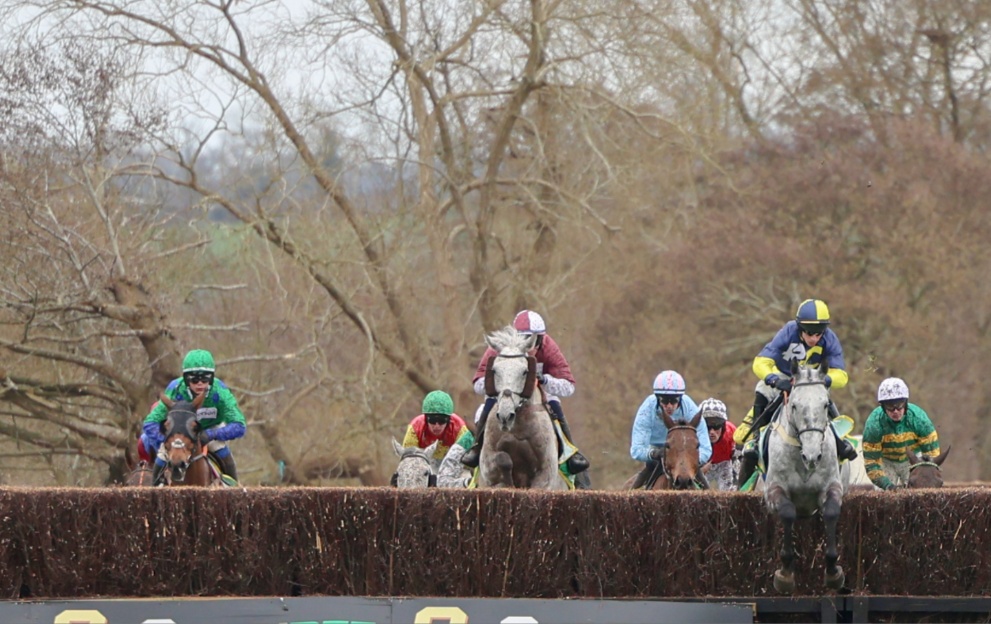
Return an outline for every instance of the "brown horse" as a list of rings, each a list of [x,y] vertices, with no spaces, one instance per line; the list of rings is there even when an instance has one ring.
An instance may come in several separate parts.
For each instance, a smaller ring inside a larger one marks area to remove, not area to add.
[[[161,400],[169,409],[166,419],[162,424],[164,439],[162,446],[166,449],[167,463],[162,472],[162,480],[166,486],[208,486],[221,483],[215,476],[207,456],[208,448],[200,439],[200,426],[196,413],[207,393],[201,393],[192,401],[174,401],[163,394]]]
[[[910,464],[908,484],[908,488],[939,488],[943,486],[943,481],[941,473],[941,465],[949,454],[951,446],[947,446],[944,452],[934,458],[924,453],[921,458],[916,456],[911,449],[906,449],[908,460]]]
[[[153,471],[148,462],[143,460],[136,462],[130,445],[125,450],[125,464],[129,472],[124,482],[124,486],[134,486],[143,487],[153,485]]]
[[[662,410],[660,415],[667,428],[667,434],[662,461],[657,462],[652,472],[645,468],[639,473],[628,479],[624,485],[624,489],[639,489],[656,490],[673,489],[682,490],[696,488],[695,477],[699,468],[699,443],[697,429],[702,416],[701,410],[690,421],[680,420],[675,421]]]

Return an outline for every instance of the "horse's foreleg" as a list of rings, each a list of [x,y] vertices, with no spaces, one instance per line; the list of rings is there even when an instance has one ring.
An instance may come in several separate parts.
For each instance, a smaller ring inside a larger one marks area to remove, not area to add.
[[[782,566],[775,571],[773,583],[776,591],[780,593],[789,594],[794,593],[795,583],[793,565],[795,557],[793,537],[794,524],[797,517],[797,511],[795,505],[787,496],[784,490],[779,486],[774,486],[767,492],[766,497],[772,509],[776,511],[783,527],[782,547],[779,554]]]
[[[842,503],[842,486],[838,483],[834,483],[828,488],[822,510],[827,542],[825,551],[826,565],[825,584],[832,589],[840,589],[845,581],[845,576],[841,567],[837,565],[838,556],[837,545],[837,526]]]

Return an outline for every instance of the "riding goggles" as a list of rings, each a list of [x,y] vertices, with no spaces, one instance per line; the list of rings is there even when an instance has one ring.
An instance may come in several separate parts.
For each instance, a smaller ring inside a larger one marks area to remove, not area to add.
[[[885,401],[881,402],[881,406],[885,412],[893,412],[907,409],[907,400],[892,400],[890,401]]]
[[[816,324],[799,324],[800,330],[808,335],[815,336],[823,334],[826,328],[825,326]]]
[[[426,414],[425,417],[428,424],[434,425],[438,424],[442,424],[447,425],[450,421],[450,416],[442,414]]]
[[[187,384],[198,383],[203,382],[212,383],[214,377],[213,373],[207,372],[191,372],[184,374],[184,379]]]
[[[666,395],[656,394],[657,399],[661,404],[672,405],[678,404],[681,400],[681,395]]]

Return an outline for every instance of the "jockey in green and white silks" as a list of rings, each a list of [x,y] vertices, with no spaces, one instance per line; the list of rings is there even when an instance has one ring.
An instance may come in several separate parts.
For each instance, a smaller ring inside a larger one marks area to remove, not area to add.
[[[197,419],[208,441],[208,450],[218,460],[222,471],[236,481],[237,471],[232,454],[226,442],[243,437],[246,431],[246,421],[232,392],[220,379],[215,377],[215,362],[211,353],[205,350],[198,349],[188,352],[183,361],[183,375],[171,382],[164,391],[165,395],[175,401],[191,401],[201,392],[207,393],[197,413]],[[168,407],[159,400],[145,419],[141,441],[150,454],[156,455],[155,468],[155,481],[167,462],[161,445],[164,440],[160,425],[167,419]]]
[[[919,406],[908,402],[909,390],[906,383],[901,378],[888,378],[881,382],[878,391],[878,406],[870,413],[864,427],[863,440],[865,467],[868,476],[875,486],[884,490],[907,486],[910,468],[906,450],[910,449],[917,454],[925,454],[932,458],[938,457],[941,452],[937,432],[927,413]]]

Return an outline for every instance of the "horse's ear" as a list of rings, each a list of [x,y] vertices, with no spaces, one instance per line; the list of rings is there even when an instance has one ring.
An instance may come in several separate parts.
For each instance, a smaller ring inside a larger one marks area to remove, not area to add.
[[[210,388],[205,389],[205,390],[195,397],[192,403],[193,410],[198,410],[202,405],[205,400],[207,394]]]
[[[913,452],[911,448],[906,448],[906,454],[908,458],[910,465],[915,465],[919,463],[919,459]]]
[[[691,427],[696,428],[699,424],[701,420],[702,416],[702,411],[700,408],[695,415],[689,423]]]
[[[528,352],[535,347],[539,338],[537,334],[529,334],[525,342],[524,349],[527,353]]]
[[[166,420],[162,421],[159,425],[160,433],[165,434],[167,430],[171,428],[171,418],[166,418]]]
[[[799,370],[799,363],[797,359],[792,359],[790,362],[790,374],[793,378],[796,376]]]
[[[941,454],[932,461],[939,467],[950,453],[951,446],[948,445],[945,450],[945,452],[941,452]]]
[[[439,439],[434,442],[424,449],[424,453],[426,454],[428,459],[432,459],[437,448],[439,444],[440,440]]]
[[[669,430],[675,426],[674,420],[661,408],[660,411],[661,418],[665,425]]]
[[[826,375],[829,367],[827,358],[823,358],[820,362],[818,369],[822,375]]]
[[[395,452],[397,456],[402,457],[403,452],[403,448],[401,444],[393,437],[391,441]]]
[[[170,409],[174,406],[175,402],[170,398],[163,392],[160,396],[161,401],[166,407]]]

